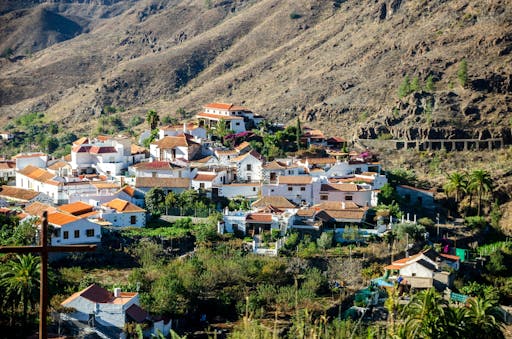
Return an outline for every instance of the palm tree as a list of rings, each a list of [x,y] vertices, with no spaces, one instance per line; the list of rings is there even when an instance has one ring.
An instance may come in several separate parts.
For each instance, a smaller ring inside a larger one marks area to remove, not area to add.
[[[30,254],[25,255],[16,255],[15,259],[8,261],[2,268],[0,274],[0,286],[5,289],[8,296],[15,299],[19,299],[23,305],[23,327],[26,327],[28,309],[29,303],[33,304],[36,298],[34,294],[39,288],[39,278],[40,262],[38,258]]]
[[[468,316],[470,320],[470,330],[474,333],[479,333],[479,338],[505,338],[502,331],[503,321],[497,308],[489,299],[476,297],[478,298],[472,298],[468,300],[469,307],[468,310]]]
[[[447,302],[432,288],[421,292],[414,296],[404,309],[404,313],[406,317],[403,330],[408,338],[441,338],[446,330],[446,324],[445,311],[447,307]]]
[[[465,190],[468,184],[467,179],[467,173],[459,172],[453,172],[447,176],[448,181],[443,187],[445,191],[449,194],[454,193],[456,203],[459,203],[461,199],[461,195]]]
[[[157,112],[154,110],[148,110],[146,114],[146,121],[149,125],[151,131],[157,128],[160,119]]]
[[[468,188],[470,190],[477,193],[478,199],[478,216],[480,216],[481,212],[482,197],[484,193],[492,191],[492,187],[493,183],[490,175],[487,171],[483,170],[475,170],[470,174],[470,178]]]

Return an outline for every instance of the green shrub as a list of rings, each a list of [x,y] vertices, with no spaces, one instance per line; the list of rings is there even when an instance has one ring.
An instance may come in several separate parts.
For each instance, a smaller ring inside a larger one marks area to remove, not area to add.
[[[483,228],[488,225],[486,218],[482,216],[470,216],[465,218],[465,221],[468,227],[475,229],[476,228]]]
[[[290,13],[290,18],[293,20],[301,18],[303,16],[300,14],[295,12],[291,12],[293,13]]]

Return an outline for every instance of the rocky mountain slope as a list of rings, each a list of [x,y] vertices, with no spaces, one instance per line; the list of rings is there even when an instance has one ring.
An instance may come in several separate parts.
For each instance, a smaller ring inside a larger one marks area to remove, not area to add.
[[[461,0],[331,0],[151,0],[92,0],[16,1],[3,0],[0,6],[0,125],[8,125],[9,120],[24,113],[37,110],[73,129],[87,133],[107,105],[124,108],[123,116],[142,115],[147,109],[154,108],[162,114],[175,114],[177,107],[184,107],[189,114],[197,112],[204,103],[215,100],[242,104],[277,121],[287,122],[299,116],[309,124],[346,137],[416,138],[501,137],[512,144],[512,2],[508,0],[479,1]],[[418,78],[419,88],[399,99],[398,89],[406,76]],[[468,80],[465,86],[460,85],[457,75],[462,59],[468,62]],[[433,78],[433,89],[424,90],[428,76]]]

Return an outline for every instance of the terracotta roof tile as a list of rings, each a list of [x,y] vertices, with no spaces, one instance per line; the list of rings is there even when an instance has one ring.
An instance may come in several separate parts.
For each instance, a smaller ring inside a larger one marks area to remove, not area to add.
[[[48,223],[55,225],[62,226],[76,221],[81,219],[77,217],[69,214],[65,214],[60,212],[56,212],[54,213],[48,214]]]
[[[93,206],[83,202],[79,201],[76,202],[59,206],[58,209],[65,212],[72,214],[76,216],[89,212],[93,211]]]
[[[0,164],[0,170],[9,170],[17,168],[15,162],[11,161],[1,161]]]
[[[192,179],[195,181],[203,181],[210,182],[214,180],[218,175],[219,174],[212,174],[200,173],[202,174],[198,174]]]
[[[279,184],[298,185],[302,185],[311,184],[313,180],[313,177],[306,175],[286,176],[282,175],[278,177],[278,182]]]
[[[143,154],[148,151],[147,150],[147,149],[141,146],[135,145],[136,144],[131,144],[130,149],[131,155],[139,154]]]
[[[246,107],[238,106],[231,104],[226,103],[212,102],[214,103],[209,103],[203,106],[205,108],[209,108],[225,110],[236,111],[249,111]]]
[[[275,160],[273,161],[268,163],[263,166],[264,169],[271,170],[282,170],[287,168],[287,165],[281,162]]]
[[[362,190],[361,187],[356,184],[348,183],[332,183],[328,184],[322,184],[321,187],[320,191],[322,192],[331,191],[352,192],[357,192]]]
[[[46,154],[44,153],[21,153],[12,157],[12,159],[26,158],[30,158],[37,157],[46,156]]]
[[[262,213],[251,213],[246,216],[246,221],[250,222],[263,223],[271,223],[272,221],[272,214]]]
[[[4,197],[8,199],[11,199],[25,201],[29,201],[33,199],[39,195],[40,193],[32,190],[24,189],[12,186],[9,186],[5,185],[1,187],[0,192],[0,197]]]
[[[240,144],[236,146],[235,147],[236,150],[240,151],[248,147],[251,147],[251,144],[249,142],[245,141]]]
[[[71,151],[75,153],[88,153],[92,147],[93,146],[74,145],[76,146],[73,146]]]
[[[252,202],[252,207],[259,208],[261,208],[267,206],[273,206],[280,209],[287,209],[296,208],[296,206],[291,202],[284,197],[282,196],[264,196],[253,203]]]
[[[135,187],[148,188],[152,187],[171,188],[190,188],[190,179],[186,178],[163,178],[141,177],[136,177]]]
[[[55,170],[57,170],[64,167],[71,166],[65,161],[58,161],[56,162],[50,166],[48,166],[48,169]]]
[[[37,181],[44,182],[54,177],[54,174],[51,173],[41,168],[30,165],[29,165],[22,169],[22,170],[18,171],[19,173],[32,179]]]
[[[115,147],[111,146],[92,146],[89,152],[92,154],[100,154],[113,153],[117,153],[117,149]]]
[[[337,159],[328,157],[329,158],[307,158],[306,160],[309,165],[315,165],[328,164],[332,164],[336,163],[336,160]]]
[[[81,137],[83,138],[80,138],[76,140],[71,144],[75,145],[78,145],[89,144],[89,138],[85,137]]]
[[[181,135],[175,136],[167,136],[159,140],[152,143],[152,144],[156,145],[161,149],[171,149],[177,147],[188,147],[196,143],[190,140],[192,136],[188,135],[182,134]]]
[[[141,170],[169,170],[173,168],[173,167],[170,162],[164,161],[155,161],[151,162],[142,162],[132,166],[135,168]]]
[[[125,186],[120,190],[122,191],[129,195],[129,196],[133,197],[135,195],[135,191],[131,186],[127,185]]]
[[[145,210],[127,201],[117,198],[103,204],[103,206],[105,206],[116,210],[116,211],[121,213],[126,212],[145,212]]]

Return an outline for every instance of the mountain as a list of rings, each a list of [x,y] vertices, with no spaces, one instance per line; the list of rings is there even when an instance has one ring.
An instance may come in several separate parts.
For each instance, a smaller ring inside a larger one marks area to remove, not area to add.
[[[512,6],[509,0],[482,1],[456,0],[413,1],[409,0],[228,0],[116,1],[98,0],[26,1],[5,1],[0,6],[0,54],[0,125],[29,111],[45,111],[48,117],[80,132],[88,132],[107,105],[125,109],[121,116],[143,115],[146,110],[154,108],[162,115],[175,114],[178,107],[183,107],[191,115],[199,111],[202,104],[212,101],[223,101],[244,105],[276,121],[287,122],[299,116],[306,123],[346,137],[398,138],[503,137],[507,143],[512,143]],[[399,95],[399,89],[407,76],[414,88]],[[463,62],[467,63],[467,81],[462,86],[459,74]],[[429,75],[434,87],[424,90]]]

